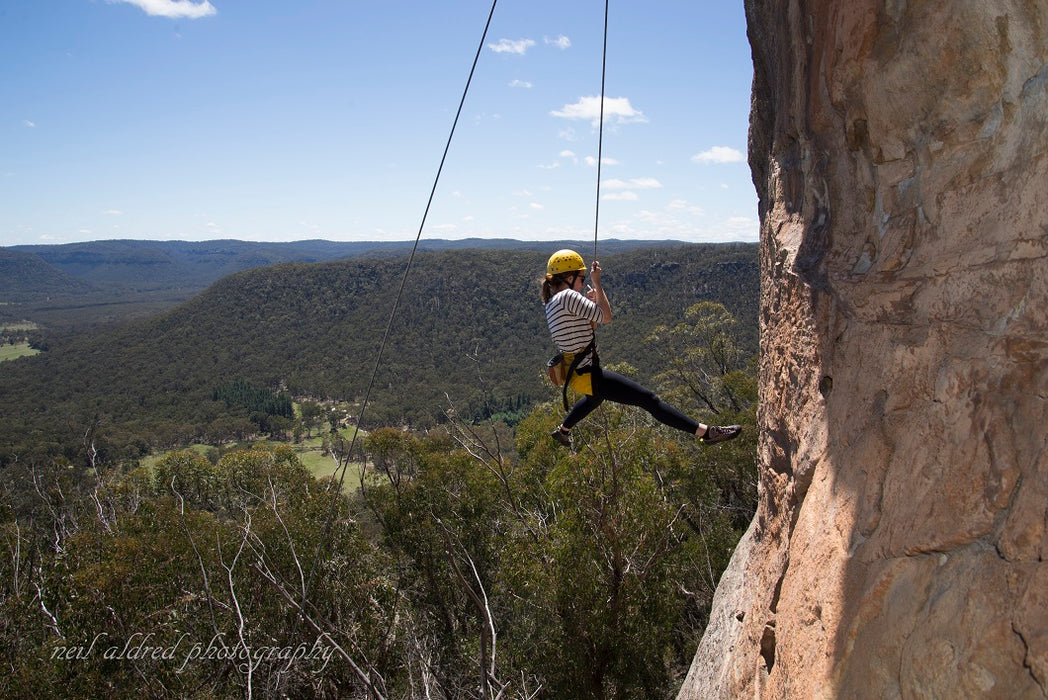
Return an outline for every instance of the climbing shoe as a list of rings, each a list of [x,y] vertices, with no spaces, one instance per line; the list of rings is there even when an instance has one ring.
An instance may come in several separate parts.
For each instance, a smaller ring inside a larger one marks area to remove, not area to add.
[[[571,441],[570,434],[564,432],[557,428],[550,434],[553,440],[563,446],[567,447],[571,447]]]
[[[722,426],[716,426],[710,425],[701,439],[705,444],[711,444],[728,440],[735,438],[740,434],[742,429],[740,425]]]

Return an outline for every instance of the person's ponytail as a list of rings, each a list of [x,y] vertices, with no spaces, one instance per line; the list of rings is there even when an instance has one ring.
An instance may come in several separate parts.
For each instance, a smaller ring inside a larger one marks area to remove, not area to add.
[[[555,278],[547,276],[542,282],[540,295],[542,303],[545,304],[554,296],[555,292],[553,288]]]

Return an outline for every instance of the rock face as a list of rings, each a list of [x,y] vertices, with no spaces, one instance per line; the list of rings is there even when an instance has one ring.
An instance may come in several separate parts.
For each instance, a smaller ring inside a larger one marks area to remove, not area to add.
[[[755,69],[749,151],[762,222],[760,484],[758,512],[720,583],[713,613],[680,698],[937,697],[1041,698],[1048,694],[1048,116],[1048,3],[1043,0],[745,0]]]

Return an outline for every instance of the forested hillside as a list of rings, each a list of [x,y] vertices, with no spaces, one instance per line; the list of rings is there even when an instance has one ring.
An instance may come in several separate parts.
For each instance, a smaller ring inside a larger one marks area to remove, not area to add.
[[[103,423],[116,446],[137,445],[136,450],[229,437],[230,405],[215,399],[215,390],[236,381],[297,395],[357,402],[362,400],[408,259],[402,256],[310,264],[285,264],[244,271],[227,277],[175,309],[152,318],[103,331],[56,337],[42,354],[0,366],[0,392],[17,411],[6,412],[0,426],[3,458],[79,440],[86,426]],[[452,401],[461,416],[479,418],[502,412],[519,412],[552,394],[541,378],[541,366],[552,350],[537,293],[548,252],[504,250],[454,250],[419,253],[407,280],[365,420],[366,425],[433,426]],[[658,324],[676,324],[687,307],[704,300],[720,301],[740,322],[739,344],[749,353],[756,353],[758,274],[755,245],[732,244],[648,248],[603,256],[604,277],[616,320],[600,332],[600,346],[607,361],[633,364],[641,377],[650,377],[662,368],[650,367],[643,338]]]
[[[406,255],[413,247],[412,241],[372,241],[350,242],[315,240],[284,242],[259,242],[232,240],[186,241],[127,240],[94,241],[54,245],[27,245],[0,248],[0,322],[15,322],[29,318],[42,326],[68,328],[144,317],[176,306],[223,277],[244,270],[292,262],[320,262],[368,257],[375,258]],[[552,251],[567,244],[555,242],[528,242],[509,239],[476,239],[460,241],[430,239],[419,242],[419,250],[431,252],[455,249]],[[680,245],[671,241],[628,241],[608,240],[601,243],[604,254],[647,248]]]
[[[7,304],[18,303],[36,299],[46,299],[52,295],[69,295],[82,294],[93,289],[91,285],[70,275],[59,269],[48,264],[34,254],[0,247],[0,299]]]

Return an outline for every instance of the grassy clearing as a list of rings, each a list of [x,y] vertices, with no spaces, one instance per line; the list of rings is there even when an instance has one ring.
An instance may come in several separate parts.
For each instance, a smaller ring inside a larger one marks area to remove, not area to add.
[[[341,476],[341,472],[336,473],[338,466],[334,457],[330,454],[325,454],[322,447],[323,441],[322,437],[318,436],[303,441],[293,446],[302,464],[318,479]],[[356,463],[351,463],[343,481],[343,491],[348,492],[354,491],[359,487],[362,464]],[[352,428],[344,428],[340,432],[343,439],[349,442],[352,438],[353,432]]]
[[[0,346],[0,362],[16,359],[20,357],[35,355],[39,353],[39,351],[30,347],[28,342],[21,342],[23,343],[9,344]]]
[[[180,452],[184,450],[191,450],[202,456],[207,456],[208,451],[214,448],[212,446],[203,444],[194,444],[181,448],[161,453],[151,454],[144,457],[140,460],[140,465],[152,471],[161,458],[172,452]]]
[[[325,454],[322,447],[323,439],[319,436],[291,445],[299,459],[317,480],[336,476],[335,472],[337,467],[335,459],[329,454]],[[161,458],[173,451],[190,450],[207,457],[209,452],[217,448],[203,444],[194,444],[183,448],[167,452],[148,455],[141,460],[141,465],[152,470]],[[350,494],[359,488],[362,463],[351,463],[343,481],[343,491]],[[252,446],[274,447],[278,445],[285,445],[289,443],[261,440],[238,445],[233,449],[246,449]],[[352,436],[352,429],[341,430],[343,438],[350,440]]]
[[[324,455],[318,450],[296,451],[303,465],[318,479],[333,477],[337,479],[341,476],[341,472],[336,473],[337,466],[334,458],[330,455]],[[349,465],[348,470],[343,480],[343,491],[349,493],[359,488],[360,480],[360,472],[363,465],[355,462]]]

